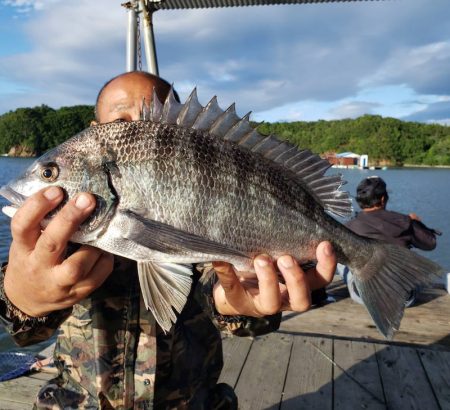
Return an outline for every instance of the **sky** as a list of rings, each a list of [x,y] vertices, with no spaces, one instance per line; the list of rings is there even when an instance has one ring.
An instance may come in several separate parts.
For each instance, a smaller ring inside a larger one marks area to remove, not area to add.
[[[308,121],[353,118],[366,114],[374,114],[407,120],[450,125],[450,0],[389,0],[298,5],[244,7],[195,10],[162,10],[155,13],[154,20],[160,75],[174,84],[182,99],[187,98],[193,88],[197,87],[200,102],[204,105],[216,94],[223,109],[235,102],[240,116],[251,110],[254,121]],[[0,0],[0,114],[21,107],[31,107],[43,104],[56,108],[78,104],[93,104],[99,89],[107,80],[125,70],[127,15],[119,0]]]

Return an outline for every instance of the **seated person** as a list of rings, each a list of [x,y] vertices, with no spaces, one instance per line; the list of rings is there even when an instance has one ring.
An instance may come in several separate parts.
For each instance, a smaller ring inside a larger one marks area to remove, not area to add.
[[[433,250],[436,246],[436,235],[440,233],[424,225],[416,214],[412,213],[408,215],[386,210],[386,206],[389,198],[385,182],[381,177],[373,176],[362,180],[357,187],[356,200],[362,211],[356,214],[356,217],[346,223],[347,227],[354,232],[359,235],[374,239],[380,240],[403,247],[411,248],[415,247],[424,250]],[[359,303],[363,303],[354,284],[351,273],[348,268],[339,264],[337,273],[344,277],[349,289],[350,297]],[[417,291],[413,291],[410,297],[406,303],[407,308],[415,302]]]

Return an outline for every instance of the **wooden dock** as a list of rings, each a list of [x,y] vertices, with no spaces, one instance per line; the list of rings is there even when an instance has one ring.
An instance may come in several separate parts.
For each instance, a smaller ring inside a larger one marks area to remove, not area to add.
[[[395,410],[417,409],[426,410],[450,410],[450,295],[441,289],[428,289],[422,293],[418,305],[406,310],[401,328],[392,342],[387,343],[374,327],[364,307],[350,301],[345,287],[339,282],[333,282],[328,291],[337,301],[302,314],[285,314],[279,332],[256,338],[224,338],[224,367],[220,381],[228,383],[234,388],[239,399],[239,410],[265,409],[322,410],[384,409]],[[30,409],[38,389],[53,375],[46,373],[37,373],[0,384],[0,410]]]
[[[233,386],[239,399],[239,409],[244,410],[268,409],[317,410],[347,409],[400,410],[450,410],[450,351],[436,350],[339,339],[278,333],[274,333],[254,340],[233,338],[224,343],[225,366],[220,380]]]

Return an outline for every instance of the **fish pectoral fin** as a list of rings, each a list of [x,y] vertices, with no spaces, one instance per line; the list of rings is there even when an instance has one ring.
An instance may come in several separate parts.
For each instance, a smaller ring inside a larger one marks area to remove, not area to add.
[[[192,266],[172,263],[155,263],[148,261],[138,261],[138,272],[139,280],[144,301],[146,308],[151,311],[156,320],[163,330],[165,332],[169,331],[172,325],[176,320],[176,315],[174,311],[180,313],[184,306],[191,289],[192,281],[191,277],[192,273]]]
[[[14,216],[18,209],[18,208],[11,206],[5,206],[2,208],[2,212],[7,216],[11,218]]]
[[[167,254],[175,254],[198,253],[216,255],[220,255],[247,258],[247,256],[235,249],[200,236],[187,232],[164,223],[148,219],[130,210],[122,212],[130,224],[129,228],[124,234],[127,239],[146,247]]]

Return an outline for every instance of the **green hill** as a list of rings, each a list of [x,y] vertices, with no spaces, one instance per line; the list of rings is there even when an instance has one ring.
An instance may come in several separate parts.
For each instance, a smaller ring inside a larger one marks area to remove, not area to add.
[[[70,107],[63,107],[57,110],[44,105],[32,108],[20,108],[14,111],[11,111],[0,116],[0,153],[10,153],[11,151],[28,153],[34,155],[38,155],[61,143],[85,128],[89,126],[90,122],[94,119],[94,106],[82,105]]]
[[[407,122],[392,118],[384,118],[380,116],[366,115],[359,118],[333,121],[263,123],[258,127],[259,131],[265,134],[273,133],[284,139],[288,140],[303,148],[308,148],[317,153],[352,151],[361,154],[368,154],[371,163],[387,163],[393,165],[413,164],[420,165],[441,165],[450,166],[450,127],[433,124],[426,124],[414,122]],[[83,105],[56,109],[44,105],[33,108],[22,108],[0,115],[0,152],[5,153],[25,152],[29,154],[38,155],[59,144],[88,126],[94,117],[94,106]]]
[[[355,119],[349,119],[332,121],[264,123],[259,126],[259,130],[264,133],[273,133],[302,147],[309,148],[314,152],[320,154],[327,152],[344,152],[349,151],[361,154],[368,154],[371,163],[387,162],[392,165],[414,164],[419,165],[450,165],[450,127],[434,124],[426,124],[414,122],[407,122],[392,118],[384,118],[380,116],[366,115]]]

